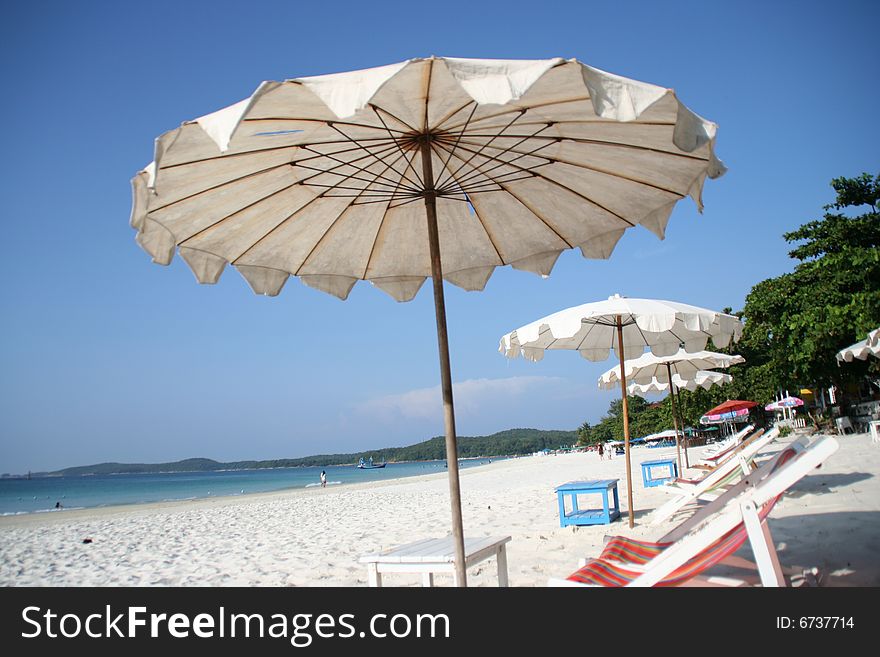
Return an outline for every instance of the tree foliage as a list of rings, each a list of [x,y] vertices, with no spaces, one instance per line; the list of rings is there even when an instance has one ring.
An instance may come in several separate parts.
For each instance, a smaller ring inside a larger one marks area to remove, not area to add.
[[[747,297],[743,313],[746,323],[742,341],[737,345],[747,360],[745,389],[766,400],[768,391],[805,385],[832,385],[864,373],[864,367],[837,367],[835,353],[880,324],[880,219],[877,212],[880,178],[864,174],[857,178],[837,178],[831,182],[838,196],[835,202],[826,206],[823,219],[809,222],[784,236],[785,240],[795,245],[788,255],[798,261],[793,272],[757,283]],[[842,210],[857,210],[865,213],[849,217]]]
[[[835,178],[831,184],[837,195],[834,202],[824,207],[824,218],[809,222],[782,236],[792,247],[789,254],[796,262],[792,272],[756,283],[747,296],[744,309],[735,314],[746,321],[741,341],[718,351],[741,354],[746,362],[728,369],[734,380],[727,386],[679,393],[685,426],[696,426],[704,412],[727,399],[751,400],[760,404],[755,414],[781,390],[797,391],[802,387],[841,386],[870,372],[880,371],[879,363],[857,361],[840,368],[834,356],[839,350],[865,337],[868,331],[880,326],[880,217],[877,210],[880,199],[880,177],[865,173],[855,178]],[[630,396],[630,416],[631,438],[673,427],[669,395],[660,404],[650,405]],[[607,415],[594,427],[586,423],[577,434],[583,444],[622,438],[621,400],[612,402]]]

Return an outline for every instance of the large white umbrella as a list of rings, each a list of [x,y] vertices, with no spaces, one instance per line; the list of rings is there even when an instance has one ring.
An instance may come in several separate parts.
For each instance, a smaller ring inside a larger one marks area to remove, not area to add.
[[[836,356],[838,363],[843,362],[852,362],[854,359],[867,360],[869,356],[880,357],[880,327],[868,333],[866,339],[860,341],[838,352]]]
[[[622,297],[616,294],[605,301],[590,303],[566,309],[530,323],[503,336],[498,350],[510,358],[521,356],[533,361],[541,361],[546,350],[564,349],[577,350],[585,359],[598,362],[608,358],[612,350],[616,353],[623,373],[620,378],[623,409],[625,454],[630,528],[634,525],[632,494],[626,373],[623,361],[638,357],[648,348],[656,356],[671,356],[678,353],[682,344],[687,351],[704,351],[710,337],[715,345],[722,348],[739,339],[742,332],[742,323],[735,316],[676,302]]]
[[[725,368],[745,361],[740,355],[729,355],[705,350],[691,353],[681,348],[677,353],[667,356],[659,356],[652,353],[647,353],[635,359],[624,362],[626,380],[638,383],[649,383],[654,380],[668,383],[676,375],[687,380],[695,376],[697,372],[714,368]],[[599,379],[599,387],[606,389],[614,388],[619,384],[621,367],[618,365],[604,373]],[[674,424],[677,432],[678,424],[676,406],[676,387],[671,390],[671,400]],[[680,440],[677,434],[676,439],[676,453],[679,470],[682,470]],[[689,466],[687,452],[685,447],[685,465]]]
[[[291,274],[309,285],[344,299],[358,280],[367,280],[400,301],[411,300],[427,277],[431,277],[435,301],[457,580],[466,583],[451,378],[442,280],[469,290],[481,290],[497,266],[508,265],[547,276],[562,250],[578,247],[588,258],[608,258],[625,230],[639,224],[662,238],[674,203],[690,195],[700,208],[703,181],[723,174],[724,167],[714,154],[715,126],[681,104],[672,90],[613,75],[573,60],[482,60],[430,57],[366,70],[262,83],[249,98],[184,124],[157,138],[154,161],[134,177],[132,224],[140,244],[159,264],[168,264],[178,251],[201,283],[216,283],[227,263],[234,266],[257,294],[277,295]]]

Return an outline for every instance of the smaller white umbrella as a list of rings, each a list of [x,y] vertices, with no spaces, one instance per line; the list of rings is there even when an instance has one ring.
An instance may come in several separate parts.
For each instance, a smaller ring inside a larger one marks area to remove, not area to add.
[[[649,384],[654,380],[667,384],[676,375],[684,379],[694,378],[698,371],[721,367],[725,368],[745,361],[741,356],[705,351],[689,352],[685,349],[679,349],[677,352],[669,355],[646,353],[635,359],[629,360],[623,363],[625,380]],[[599,388],[613,389],[621,379],[621,365],[605,372],[599,379]],[[680,442],[676,436],[676,452],[679,471],[682,468]],[[672,404],[673,418],[677,429],[675,389],[672,389]],[[685,465],[689,467],[687,449],[685,447]]]
[[[645,436],[641,439],[647,442],[658,440],[663,440],[668,438],[672,438],[676,437],[677,433],[674,429],[667,430]]]
[[[867,338],[856,343],[838,352],[836,356],[838,363],[843,362],[851,362],[855,359],[866,360],[869,356],[880,357],[880,327],[868,333]]]
[[[691,381],[698,372],[720,368],[726,368],[732,365],[745,362],[743,356],[704,351],[690,353],[682,349],[670,356],[657,356],[652,353],[646,353],[635,359],[626,360],[624,364],[626,379],[629,383],[650,385],[654,380],[668,387],[670,373],[677,388],[685,388],[686,384],[679,385],[678,381]],[[599,387],[603,389],[614,389],[620,384],[620,366],[618,365],[602,374],[599,380]]]
[[[676,390],[682,390],[693,391],[699,388],[706,390],[715,385],[724,385],[732,381],[732,375],[713,371],[697,371],[693,378],[685,379],[678,374],[673,374],[673,384]],[[669,390],[669,383],[653,377],[650,383],[634,383],[627,386],[628,393],[643,396],[647,394],[663,392]]]

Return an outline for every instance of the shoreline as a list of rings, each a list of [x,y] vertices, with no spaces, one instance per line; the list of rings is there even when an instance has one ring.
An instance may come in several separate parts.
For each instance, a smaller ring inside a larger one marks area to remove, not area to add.
[[[318,487],[189,500],[0,517],[0,586],[366,586],[366,568],[357,561],[361,555],[420,539],[448,535],[450,527],[447,471],[325,488]],[[663,491],[642,486],[639,462],[671,454],[674,450],[635,450],[632,455],[636,524],[632,531],[627,524],[624,459],[600,460],[594,452],[515,458],[471,467],[460,471],[465,536],[512,536],[507,546],[510,586],[545,586],[550,578],[565,577],[576,569],[578,559],[599,554],[605,534],[619,534],[654,540],[674,526],[671,521],[652,528],[645,518],[668,497]],[[838,437],[841,447],[822,468],[802,479],[775,507],[769,524],[783,567],[820,567],[824,586],[880,586],[876,549],[880,543],[880,450],[865,433]],[[622,517],[610,525],[560,528],[555,487],[569,481],[592,478],[618,478]],[[498,586],[493,560],[468,569],[470,586]],[[419,586],[418,575],[398,574],[385,578],[387,586]],[[766,453],[776,452],[795,436],[773,442]],[[450,586],[452,578],[437,576],[437,586]]]
[[[75,506],[58,509],[50,507],[31,511],[9,512],[0,513],[0,523],[7,518],[19,518],[33,516],[44,516],[65,515],[75,512],[108,509],[135,509],[142,506],[192,502],[207,500],[232,500],[254,495],[267,495],[293,493],[321,487],[319,482],[298,484],[270,490],[237,493],[233,492],[186,497],[156,500],[123,502],[90,506]],[[413,473],[367,481],[328,481],[328,487],[348,487],[371,483],[378,483],[428,476],[422,473]],[[112,473],[97,475],[71,475],[70,479],[89,478],[95,476],[104,477],[127,476],[147,476],[169,474],[202,474],[202,471],[176,471],[172,472],[138,473]],[[466,466],[467,470],[496,462],[527,457],[523,455],[489,457],[464,457],[458,461],[485,461],[489,462]],[[292,469],[306,467],[318,470],[321,466],[293,466],[281,468],[268,468],[210,471],[210,474],[232,472],[259,472]],[[408,461],[392,462],[396,465],[425,464],[437,464],[438,460],[428,461]],[[446,474],[446,467],[431,474]],[[332,468],[349,466],[325,466]],[[49,477],[55,479],[64,477]],[[385,471],[391,472],[393,468]]]

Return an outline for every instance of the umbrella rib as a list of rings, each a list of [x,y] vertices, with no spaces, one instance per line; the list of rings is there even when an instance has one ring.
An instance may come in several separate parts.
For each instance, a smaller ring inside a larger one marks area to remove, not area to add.
[[[499,250],[495,240],[484,222],[480,212],[470,201],[465,193],[465,199],[473,210],[475,215],[494,250],[501,264],[508,264],[502,256]]]
[[[552,158],[547,156],[537,156],[548,160],[548,164],[558,163],[599,173],[647,187],[673,195],[679,198],[684,198],[686,194],[655,184],[592,165],[588,165],[556,157]],[[511,148],[510,151],[522,155],[529,155],[529,153],[524,153]],[[564,140],[566,138],[552,138],[558,141]],[[548,142],[545,146],[549,145],[554,142]],[[470,144],[466,140],[463,144]],[[539,136],[538,139],[545,138]]]
[[[478,106],[474,103],[472,110],[464,127],[457,135],[454,143],[452,147],[448,152],[446,159],[442,164],[441,168],[445,174],[447,170],[448,164],[459,142],[460,142],[468,123],[473,116]],[[442,175],[435,185],[435,188],[442,188],[443,184]]]
[[[531,151],[522,153],[513,149],[528,138],[525,138],[512,147],[503,150],[495,157],[498,157],[498,163],[494,166],[486,170],[481,169],[475,165],[472,165],[472,171],[460,179],[458,179],[459,186],[463,188],[462,181],[466,182],[471,178],[481,175],[492,180],[492,176],[488,176],[488,172],[493,171],[506,165],[510,165],[514,162],[525,157],[531,156],[548,160],[548,162],[539,164],[532,167],[524,167],[524,169],[530,172],[535,168],[549,164],[553,162],[552,158],[534,154],[555,142],[547,142],[537,147]],[[511,152],[518,153],[517,157],[507,160],[500,159],[501,156]],[[455,174],[449,174],[451,178]],[[451,159],[452,151],[449,156]],[[460,167],[455,173],[462,168]]]
[[[204,234],[209,231],[214,229],[221,224],[234,217],[243,211],[255,206],[260,203],[274,196],[294,187],[297,183],[294,183],[285,188],[263,197],[227,215],[207,226],[201,229],[197,232],[178,243],[178,246],[184,246],[190,241]],[[317,200],[320,196],[311,199],[298,209],[294,211],[294,214]]]
[[[687,153],[671,151],[653,147],[643,146],[616,141],[603,140],[591,138],[558,136],[545,136],[535,135],[534,139],[541,139],[573,142],[579,144],[586,144],[615,147],[625,149],[635,150],[703,162],[708,162],[710,158],[693,155]],[[480,134],[468,133],[467,138],[487,138],[492,137],[492,133],[486,134]],[[512,138],[529,137],[525,135],[504,134],[502,138]],[[557,122],[557,125],[561,125],[565,122]],[[525,125],[536,125],[534,124],[522,124]]]
[[[387,203],[372,243],[370,250],[361,279],[364,280],[369,280],[367,278],[379,239],[385,225],[389,209],[391,209],[391,202],[390,200],[385,202]]]
[[[454,171],[451,172],[447,175],[456,175],[462,168],[466,166],[486,148],[493,142],[495,138],[501,136],[500,131],[499,134],[492,138],[487,142],[476,152],[470,151],[472,153],[471,157],[466,160],[463,160],[462,164]],[[501,132],[511,125],[526,112],[522,110],[515,116],[511,120],[502,130]]]
[[[587,331],[581,341],[579,342],[577,350],[580,351],[589,336],[593,330],[598,324],[596,323],[587,322],[589,327]]]
[[[268,231],[261,237],[254,242],[235,258],[231,263],[235,266],[237,262],[285,224],[312,204],[324,197],[320,195],[312,199],[304,205],[294,211]],[[345,206],[347,208],[350,203]]]
[[[479,123],[488,120],[504,116],[513,112],[521,113],[550,106],[586,100],[590,100],[590,96],[583,96],[561,100],[554,100],[543,103],[539,103],[531,104],[526,107],[511,105],[507,105],[501,110],[478,118],[474,123]],[[449,126],[446,130],[453,131],[459,128],[461,124],[455,124]],[[620,123],[616,121],[607,121],[610,123]]]
[[[243,157],[252,155],[297,148],[299,144],[293,144],[284,146],[275,146],[233,153],[222,153],[218,155],[170,164],[159,165],[157,170],[162,171],[197,164],[223,159]]]
[[[473,115],[478,106],[475,100],[470,100],[463,105],[447,114],[447,115],[437,121],[433,128],[436,131],[440,131],[444,123],[460,112],[468,107],[468,106],[473,105],[474,107],[469,117],[465,122],[465,126],[470,122]],[[449,129],[449,132],[454,132],[456,129]]]
[[[631,227],[636,225],[622,216],[605,207],[601,204],[585,195],[562,183],[546,176],[535,169],[528,169],[515,165],[511,165],[523,171],[529,171],[533,177],[537,177],[545,181],[564,189],[578,197],[608,213]],[[513,193],[502,183],[500,186],[509,193]],[[485,155],[488,159],[496,159]]]
[[[504,160],[494,156],[482,155],[485,159],[500,163],[490,169],[490,171],[505,165],[509,165],[514,171],[500,175],[494,178],[477,165],[472,163],[470,172],[465,174],[464,178],[474,177],[479,174],[491,182],[501,187],[501,179],[513,175],[526,174],[528,178],[535,176],[534,170],[541,166],[546,166],[550,162],[535,165],[532,167],[524,167],[513,163],[517,158],[510,160]],[[455,172],[451,172],[446,174],[451,177],[456,175],[464,166],[460,166]],[[485,182],[473,185],[473,187],[481,186],[487,184]],[[438,148],[447,148],[440,142],[438,142]],[[454,189],[447,185],[446,189]]]
[[[341,165],[327,169],[323,169],[319,167],[310,167],[300,164],[300,160],[290,164],[319,172],[314,175],[307,178],[303,183],[319,175],[323,174],[339,176],[345,179],[362,180],[366,180],[355,175],[335,173],[336,170],[348,166],[360,172],[375,175],[369,184],[374,184],[383,185],[379,180],[385,181],[384,186],[393,187],[396,191],[400,186],[400,179],[396,180],[387,177],[381,174],[376,175],[365,167],[353,163],[365,159],[368,157],[368,154],[350,161],[346,161],[332,156],[336,153],[330,155],[326,154],[321,154],[322,156],[339,163]],[[386,172],[396,160],[394,160],[390,163],[379,157],[379,161],[386,165]],[[320,153],[320,151],[316,151],[306,148],[309,152]],[[414,188],[410,191],[417,191]]]
[[[149,210],[150,214],[173,206],[196,197],[222,188],[249,178],[259,176],[284,167],[289,165],[286,162],[278,165],[274,165],[258,171],[252,172],[246,174],[193,193],[165,204]]]
[[[636,224],[629,221],[620,215],[607,208],[590,198],[573,189],[562,183],[543,175],[535,169],[528,169],[514,165],[510,165],[522,172],[527,172],[533,177],[538,177],[545,181],[562,188],[608,213],[632,227]],[[503,183],[499,182],[498,184],[500,188],[510,194],[537,216],[541,218],[538,212],[530,207],[517,196]],[[488,159],[497,159],[492,157],[484,155]],[[569,249],[574,247],[569,244]],[[568,240],[563,240],[567,244]],[[506,164],[507,162],[502,160]]]
[[[310,123],[320,123],[332,127],[333,124],[338,124],[356,128],[362,128],[383,131],[383,128],[379,126],[335,119],[298,118],[296,117],[262,117],[260,118],[246,118],[243,122],[260,122],[264,121],[275,122],[284,122],[288,121]],[[406,134],[407,130],[393,129],[394,132],[398,132],[402,135]],[[404,121],[399,121],[405,125],[407,125]]]
[[[367,147],[363,146],[356,140],[335,127],[333,124],[327,124],[344,137],[348,139],[354,144],[362,148],[367,153],[371,155],[379,162],[386,163],[382,159],[374,155]],[[398,174],[416,187],[424,187],[420,179],[419,182],[415,182],[406,175],[406,170],[402,173],[392,167],[393,170]],[[396,144],[400,147],[398,141],[392,137],[392,138]],[[409,168],[412,168],[408,160]]]
[[[407,164],[403,174],[400,174],[401,178],[405,178],[417,188],[423,190],[425,185],[420,175],[413,165],[413,162],[415,155],[413,154],[411,159],[406,156],[404,149],[400,142],[389,134],[403,157]],[[385,121],[379,113],[379,108],[376,106],[371,104],[370,106],[373,110],[381,122],[385,125]],[[411,171],[413,172],[418,182],[414,182],[406,175],[406,171]],[[394,169],[396,173],[400,173],[395,169]]]

